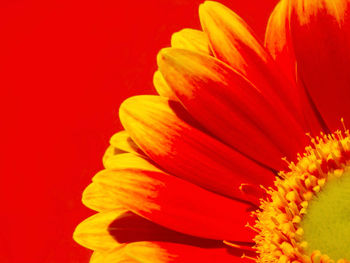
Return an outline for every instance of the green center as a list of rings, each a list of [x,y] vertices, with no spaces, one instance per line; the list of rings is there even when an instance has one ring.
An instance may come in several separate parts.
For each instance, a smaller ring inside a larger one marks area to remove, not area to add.
[[[306,254],[310,255],[315,250],[319,250],[323,254],[325,254],[335,261],[339,259],[350,259],[350,171],[348,170],[339,178],[328,181],[319,193],[313,197],[308,206],[307,213],[304,217],[301,223],[301,226],[304,230],[304,235],[303,239],[308,243]]]

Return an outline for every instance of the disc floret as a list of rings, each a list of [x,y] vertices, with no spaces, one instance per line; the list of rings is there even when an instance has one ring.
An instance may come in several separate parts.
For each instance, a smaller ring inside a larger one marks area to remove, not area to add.
[[[280,172],[274,183],[275,188],[266,189],[268,196],[266,200],[261,200],[261,204],[259,209],[252,214],[257,218],[255,228],[258,233],[254,240],[257,243],[255,247],[258,254],[256,262],[350,262],[349,259],[342,258],[334,260],[322,251],[316,250],[309,251],[310,245],[306,239],[302,222],[308,212],[310,205],[317,196],[320,195],[325,186],[333,180],[337,180],[342,177],[350,175],[350,139],[349,132],[347,129],[344,133],[340,131],[328,135],[322,134],[318,137],[311,139],[312,146],[305,147],[306,151],[303,155],[298,155],[298,161],[289,163],[289,171],[285,172]]]

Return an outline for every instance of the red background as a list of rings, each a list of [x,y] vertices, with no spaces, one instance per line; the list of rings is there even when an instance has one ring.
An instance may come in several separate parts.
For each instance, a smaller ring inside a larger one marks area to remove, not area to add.
[[[0,220],[0,262],[33,263],[87,262],[91,252],[74,243],[71,237],[75,226],[92,213],[80,203],[81,193],[96,172],[102,168],[101,158],[108,144],[109,137],[120,128],[117,113],[118,106],[127,97],[138,94],[153,93],[152,76],[156,68],[155,58],[158,50],[169,45],[171,33],[186,27],[199,28],[197,8],[202,1],[174,0],[121,1],[117,0],[87,1],[73,1],[63,0],[39,1],[1,0],[0,5],[0,78],[1,89],[0,104],[1,129],[0,188],[1,211]],[[258,35],[262,38],[268,15],[277,0],[233,0],[222,2],[236,11],[255,29]]]

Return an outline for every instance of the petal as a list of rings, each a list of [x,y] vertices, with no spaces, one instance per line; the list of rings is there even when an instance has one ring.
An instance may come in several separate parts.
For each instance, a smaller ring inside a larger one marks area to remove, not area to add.
[[[82,200],[83,204],[89,208],[98,212],[112,210],[121,210],[121,205],[117,203],[116,199],[115,198],[112,193],[113,192],[105,191],[104,187],[97,183],[92,182],[85,190],[84,189]]]
[[[117,149],[118,149],[125,152],[138,153],[142,153],[142,152],[138,147],[132,140],[128,133],[124,130],[125,131],[121,131],[113,135],[110,140],[110,144]]]
[[[121,246],[120,248],[113,249],[109,251],[102,251],[104,252],[99,251],[95,251],[90,259],[90,263],[143,263],[133,258],[132,258],[126,253],[125,246]]]
[[[174,93],[168,85],[164,79],[162,75],[159,71],[156,71],[154,74],[153,79],[153,83],[157,92],[160,96],[168,98],[173,100],[177,100],[177,99]]]
[[[265,45],[267,49],[285,74],[287,76],[292,80],[296,81],[296,63],[291,43],[290,35],[285,33],[289,31],[288,8],[288,1],[283,1],[283,0],[278,3],[273,11],[270,16],[267,26],[265,36]]]
[[[350,120],[350,108],[348,105],[350,98],[350,69],[349,65],[350,61],[350,0],[322,0],[316,1],[306,0],[302,1],[298,0],[291,0],[290,23],[293,47],[298,65],[297,69],[301,80],[305,86],[321,115],[324,119],[329,128],[333,131],[341,127],[340,120],[342,116],[346,120]]]
[[[318,136],[320,131],[323,129],[322,125],[324,126],[323,122],[314,106],[308,97],[304,89],[296,75],[296,61],[290,35],[288,0],[282,0],[277,4],[270,17],[268,23],[265,36],[265,45],[279,67],[295,86],[294,89],[298,91],[300,103],[305,121],[309,130],[305,130],[314,136]]]
[[[253,32],[243,20],[228,8],[216,2],[207,1],[199,7],[199,13],[203,31],[207,33],[213,52],[217,58],[226,63],[241,73],[263,92],[275,99],[283,101],[287,106],[298,121],[304,125],[301,111],[301,107],[297,92],[289,82],[285,79],[268,53],[254,36]]]
[[[233,254],[224,248],[217,248],[207,249],[173,243],[159,242],[135,242],[127,245],[125,249],[127,254],[131,257],[145,263],[167,263],[171,262],[178,263],[188,263],[199,262],[204,263],[223,262],[227,263],[232,262],[252,262],[248,259],[243,259],[240,257],[243,253],[243,251]]]
[[[189,50],[196,52],[201,52],[205,54],[211,54],[211,52],[207,35],[203,32],[198,30],[186,28],[187,29],[182,29],[182,30],[173,34],[171,38],[171,46],[175,48],[179,48]]]
[[[251,220],[250,213],[251,205],[233,200],[210,192],[174,176],[169,175],[159,170],[150,164],[144,167],[140,162],[140,166],[135,166],[130,169],[106,170],[100,172],[92,180],[105,186],[106,191],[112,191],[118,202],[125,208],[158,224],[173,230],[186,234],[211,239],[224,240],[234,240],[250,242],[254,234],[249,228],[245,227],[246,223]]]
[[[255,184],[269,184],[274,180],[274,175],[268,170],[264,168],[208,135],[199,129],[188,124],[188,122],[195,123],[187,113],[183,109],[181,105],[175,102],[156,96],[138,96],[127,99],[121,106],[119,116],[124,127],[133,139],[148,156],[168,172],[192,182],[212,191],[232,197],[239,197],[241,194],[239,188],[240,184],[244,182],[251,182]]]
[[[110,158],[114,158],[112,157],[122,153],[126,153],[122,150],[118,149],[111,145],[110,145],[105,152],[102,159],[103,164],[106,169],[108,167],[108,163]]]
[[[110,145],[105,152],[105,153],[102,160],[105,168],[111,168],[112,165],[113,167],[114,157],[117,156],[117,155],[130,152],[130,153],[137,154],[144,156],[144,154],[140,148],[135,144],[129,135],[126,131],[120,131],[113,135],[110,140]]]
[[[129,211],[121,215],[117,218],[109,225],[108,230],[111,236],[115,238],[117,242],[122,243],[130,243],[140,241],[161,241],[177,243],[183,244],[194,245],[201,247],[220,247],[224,246],[222,241],[218,240],[205,239],[183,234],[169,229],[146,219]]]
[[[77,226],[73,234],[73,238],[76,242],[85,247],[94,250],[103,251],[107,251],[113,248],[120,246],[113,237],[108,233],[108,227],[113,221],[116,218],[121,214],[125,212],[123,208],[122,210],[115,210],[107,212],[101,213],[96,214],[86,219]]]
[[[211,54],[211,52],[208,39],[205,33],[201,31],[187,28],[173,34],[171,40],[171,45],[174,47],[186,49],[207,54]],[[173,100],[177,100],[177,98],[173,92],[164,79],[162,75],[159,71],[156,71],[153,78],[153,83],[157,92],[161,96],[166,97]]]
[[[284,107],[276,107],[278,104],[259,90],[240,74],[215,58],[186,50],[168,48],[161,51],[158,55],[158,65],[164,77],[187,110],[194,117],[207,129],[226,143],[255,160],[276,170],[282,170],[285,165],[280,158],[286,156],[294,158],[296,152],[304,148],[305,135],[301,127],[293,118]]]
[[[121,153],[123,154],[116,155],[109,159],[107,163],[107,169],[121,169],[137,167],[146,167],[147,169],[151,169],[152,167],[157,171],[159,170],[152,165],[151,165],[147,159],[148,158],[143,156],[137,157],[139,156],[131,153]]]
[[[266,62],[268,59],[268,55],[253,35],[252,31],[242,19],[229,9],[223,5],[212,1],[207,1],[199,6],[199,15],[203,31],[207,33],[211,46],[216,57],[238,69],[244,73],[247,73],[250,69],[250,65],[248,65],[245,56],[247,56],[248,51]]]

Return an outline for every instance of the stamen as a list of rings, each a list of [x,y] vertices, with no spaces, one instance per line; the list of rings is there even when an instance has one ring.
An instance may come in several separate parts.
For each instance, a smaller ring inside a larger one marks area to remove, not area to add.
[[[280,172],[274,183],[276,187],[267,189],[262,186],[260,186],[269,196],[261,201],[259,209],[251,214],[257,218],[254,228],[248,224],[246,226],[259,233],[254,239],[256,243],[255,249],[259,255],[255,260],[257,262],[305,262],[309,263],[320,262],[335,262],[325,254],[323,254],[319,251],[313,251],[310,255],[306,255],[305,252],[308,246],[307,242],[303,240],[304,230],[300,225],[305,214],[307,214],[309,203],[312,198],[323,189],[329,180],[341,177],[346,169],[350,171],[350,133],[346,128],[342,118],[341,121],[345,132],[337,131],[332,134],[327,134],[322,133],[314,139],[309,134],[305,134],[310,138],[311,146],[305,148],[306,152],[302,155],[298,154],[298,163],[289,162],[285,157],[281,159],[287,163],[290,170],[289,172]],[[350,262],[345,259],[339,259],[336,263],[346,262]]]
[[[242,259],[246,259],[244,258],[249,259],[255,262],[257,260],[253,257],[248,256],[244,254],[241,256]]]
[[[343,129],[346,133],[348,131],[345,125],[344,119],[342,118],[341,117],[341,121],[343,128]]]
[[[251,246],[241,245],[237,243],[233,243],[233,241],[222,240],[224,244],[234,248],[240,248],[238,249],[254,252],[256,252],[255,248],[254,248]]]
[[[246,223],[245,227],[247,227],[258,233],[261,232],[256,228],[255,228],[248,223]]]

